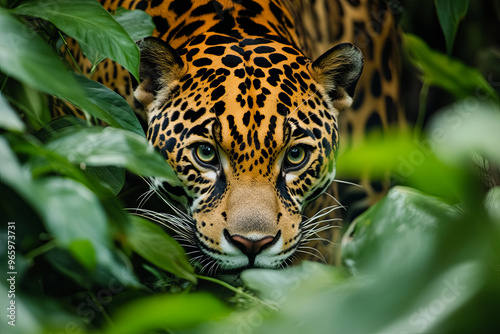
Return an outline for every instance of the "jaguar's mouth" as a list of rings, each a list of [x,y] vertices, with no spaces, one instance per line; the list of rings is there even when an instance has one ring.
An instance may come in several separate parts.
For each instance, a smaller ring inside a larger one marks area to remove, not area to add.
[[[243,267],[228,269],[219,268],[219,269],[216,274],[217,276],[230,277],[239,277],[243,271],[250,269],[270,269],[270,268],[252,265],[243,266]]]

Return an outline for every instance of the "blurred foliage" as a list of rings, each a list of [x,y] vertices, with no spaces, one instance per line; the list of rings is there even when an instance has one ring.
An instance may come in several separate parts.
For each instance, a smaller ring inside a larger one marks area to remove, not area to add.
[[[18,1],[0,0],[0,210],[2,221],[0,246],[3,262],[0,287],[2,318],[0,329],[2,333],[331,333],[496,333],[500,328],[497,320],[500,307],[500,190],[498,179],[500,128],[498,46],[493,43],[499,26],[491,30],[490,21],[498,22],[500,7],[497,2],[442,1],[408,2],[408,10],[402,13],[403,43],[407,63],[409,100],[416,94],[420,113],[414,134],[391,133],[369,137],[365,144],[339,156],[338,169],[348,176],[370,175],[382,179],[389,169],[397,187],[353,223],[346,232],[342,244],[344,266],[334,268],[312,262],[284,270],[249,270],[242,273],[243,287],[235,287],[214,278],[197,275],[179,244],[159,227],[126,211],[129,196],[135,199],[141,190],[132,188],[128,179],[152,176],[174,179],[171,169],[146,141],[141,125],[125,100],[105,87],[69,71],[59,47],[68,35],[78,40],[95,66],[107,56],[137,74],[138,52],[133,40],[152,34],[153,25],[151,18],[141,11],[119,10],[111,16],[93,0]],[[50,94],[81,108],[86,114],[111,126],[104,128],[70,116],[52,120],[46,103]],[[15,300],[15,327],[8,324],[11,301]],[[14,286],[9,279],[9,271],[16,271]],[[442,27],[442,39],[436,36],[435,27]],[[441,90],[446,98],[434,98]],[[485,18],[476,15],[487,10]]]

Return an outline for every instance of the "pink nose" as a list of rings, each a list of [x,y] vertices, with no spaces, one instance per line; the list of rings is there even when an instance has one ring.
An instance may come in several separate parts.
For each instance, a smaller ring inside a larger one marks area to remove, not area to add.
[[[260,253],[264,249],[272,242],[274,238],[270,236],[265,237],[259,240],[253,241],[238,235],[234,235],[236,236],[232,236],[232,240],[233,244],[237,246],[244,254],[249,255],[256,255]]]
[[[251,240],[243,236],[239,235],[232,235],[225,229],[224,234],[227,240],[235,246],[237,247],[246,255],[252,260],[261,252],[265,249],[269,247],[273,244],[278,240],[281,233],[280,232],[275,236],[267,236],[257,240]]]

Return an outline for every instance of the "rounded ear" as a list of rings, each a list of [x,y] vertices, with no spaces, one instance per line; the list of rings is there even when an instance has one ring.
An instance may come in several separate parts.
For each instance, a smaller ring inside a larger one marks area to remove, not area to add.
[[[344,43],[335,46],[323,54],[312,63],[312,67],[315,72],[317,81],[324,87],[332,102],[335,108],[340,111],[351,106],[356,85],[361,74],[364,62],[361,50],[357,47],[350,43]]]
[[[174,49],[161,39],[154,37],[147,37],[136,42],[140,52],[140,57],[139,76],[140,80],[139,84],[135,90],[134,95],[137,100],[146,107],[157,98],[157,95],[174,80],[181,76],[181,72],[184,66],[183,62]]]

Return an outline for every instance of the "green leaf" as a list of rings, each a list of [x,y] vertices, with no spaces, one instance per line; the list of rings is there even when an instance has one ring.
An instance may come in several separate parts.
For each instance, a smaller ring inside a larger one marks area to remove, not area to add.
[[[97,177],[97,173],[93,171],[89,172],[85,169],[85,165],[80,165],[76,166],[65,157],[58,154],[52,150],[45,147],[35,139],[29,136],[22,138],[14,136],[9,136],[10,144],[15,152],[28,156],[29,158],[22,168],[25,172],[30,173],[29,177],[39,178],[45,175],[55,173],[66,176],[78,181],[86,186],[95,193],[103,197],[114,197],[116,193],[116,188],[115,180],[103,180]],[[123,171],[107,169],[120,181]],[[64,128],[61,132],[70,131],[71,129]],[[41,136],[49,135],[42,132]],[[55,119],[54,124],[59,122]],[[106,167],[98,167],[102,169]],[[53,133],[52,135],[58,136]]]
[[[104,128],[100,127],[91,127],[89,128],[83,128],[47,143],[47,149],[51,150],[65,157],[75,164],[84,164],[90,166],[114,166],[123,167],[139,175],[160,177],[173,182],[177,179],[171,167],[166,162],[154,149],[145,138],[131,132],[119,129],[108,127]]]
[[[194,274],[194,269],[189,263],[183,248],[174,239],[164,232],[162,228],[144,219],[133,216],[129,225],[126,231],[127,239],[133,250],[147,260],[157,266],[180,277],[196,283],[197,279]]]
[[[493,272],[488,242],[497,236],[486,237],[485,230],[491,230],[487,221],[469,219],[461,216],[459,211],[437,199],[407,188],[398,187],[392,189],[388,196],[362,215],[356,223],[356,231],[353,242],[344,241],[343,254],[347,266],[353,270],[353,276],[345,280],[335,280],[338,271],[316,265],[282,271],[259,270],[244,272],[241,277],[264,294],[266,299],[274,300],[281,305],[280,311],[275,313],[265,309],[252,308],[245,312],[235,312],[222,321],[209,323],[197,328],[200,333],[212,334],[239,331],[265,334],[280,333],[385,333],[389,334],[412,333],[455,333],[467,328],[481,328],[481,332],[490,332],[496,318],[489,320],[497,311],[486,308],[477,311],[476,307],[484,304],[484,295],[494,294],[489,300],[493,301],[489,307],[498,306],[498,287],[498,275]],[[486,273],[493,279],[489,283]]]
[[[496,186],[488,191],[487,195],[485,199],[485,207],[487,211],[490,216],[492,221],[497,223],[497,228],[500,228],[500,186]],[[497,246],[500,248],[500,245]]]
[[[33,187],[33,191],[36,196],[36,208],[42,213],[43,219],[47,228],[52,235],[56,237],[59,243],[66,248],[70,247],[71,243],[77,240],[85,239],[90,241],[95,248],[108,247],[110,242],[110,234],[105,213],[97,197],[89,189],[77,182],[66,178],[61,178],[51,177],[37,180]]]
[[[7,130],[18,132],[25,132],[25,126],[23,122],[22,122],[17,114],[10,106],[4,98],[0,92],[0,127]]]
[[[113,18],[120,24],[134,41],[138,40],[147,36],[151,36],[155,27],[151,17],[143,11],[139,10],[128,10],[122,7],[118,7],[115,13],[112,13]],[[85,46],[83,51],[91,63],[95,66],[108,57],[93,48]]]
[[[30,31],[13,16],[4,11],[0,11],[0,60],[0,70],[6,74],[23,82],[43,92],[61,97],[71,101],[75,101],[79,105],[86,105],[85,98],[82,90],[76,82],[73,76],[67,70],[61,61],[54,53],[51,47],[39,36],[35,32]]]
[[[337,172],[340,177],[356,178],[365,173],[369,173],[370,176],[381,179],[385,177],[388,170],[394,170],[397,174],[402,159],[410,152],[418,149],[418,145],[408,133],[400,133],[396,130],[390,129],[382,137],[375,133],[368,134],[362,144],[353,149],[345,150],[341,150],[339,154],[337,165]]]
[[[286,300],[283,296],[292,293],[304,296],[317,293],[326,286],[333,287],[345,281],[347,276],[343,268],[329,266],[314,262],[304,262],[299,265],[282,270],[262,269],[249,269],[242,272],[241,278],[245,284],[245,286],[258,293],[260,297],[269,302],[275,304],[283,304]],[[307,281],[308,284],[301,284]]]
[[[98,199],[90,190],[81,184],[70,179],[54,177],[32,180],[29,172],[20,165],[4,138],[0,137],[0,154],[2,161],[0,168],[1,181],[9,186],[17,192],[40,213],[47,229],[58,241],[61,246],[68,248],[74,241],[85,239],[90,241],[96,249],[105,248],[110,244],[110,235],[106,217]]]
[[[189,327],[209,321],[218,320],[229,313],[229,309],[219,300],[211,295],[199,293],[187,295],[175,295],[169,294],[157,295],[137,300],[132,302],[118,310],[113,316],[115,326],[107,328],[106,334],[122,334],[149,333],[154,330],[161,329],[167,329],[170,331]]]
[[[86,167],[85,172],[86,174],[94,177],[107,186],[106,188],[110,191],[109,196],[113,197],[117,196],[123,187],[125,182],[125,169],[111,166],[106,167]]]
[[[84,90],[89,103],[93,104],[94,108],[86,108],[87,112],[114,127],[131,131],[145,138],[144,132],[135,114],[125,100],[120,95],[99,83],[82,76],[78,75],[76,77],[77,81]]]
[[[432,50],[423,40],[416,36],[411,34],[405,34],[405,44],[410,56],[410,60],[422,73],[422,80],[428,84],[440,87],[448,91],[453,94],[458,98],[465,98],[469,96],[475,96],[479,98],[485,98],[489,97],[498,102],[498,96],[494,90],[478,70],[467,66],[460,61],[452,58],[440,52]]]
[[[70,243],[68,249],[74,258],[88,270],[91,271],[95,270],[97,263],[95,250],[92,244],[89,240],[84,239],[82,240],[75,240]]]
[[[473,154],[479,154],[491,160],[497,164],[500,164],[500,150],[498,146],[500,142],[500,108],[496,105],[484,103],[474,99],[467,99],[444,109],[433,119],[428,128],[429,140],[438,156],[444,161],[451,164],[460,166],[467,162],[471,161]]]
[[[38,17],[42,18],[51,22],[58,28],[77,40],[82,48],[92,48],[122,65],[128,70],[138,79],[139,56],[139,51],[134,42],[120,24],[115,21],[112,17],[97,1],[91,0],[74,0],[70,1],[58,0],[49,1],[39,0],[35,0],[20,5],[12,11],[17,14]]]
[[[450,206],[435,198],[427,196],[410,188],[396,187],[391,189],[388,195],[356,220],[351,228],[355,227],[355,236],[353,241],[343,245],[343,258],[353,272],[381,271],[391,268],[395,265],[395,261],[400,261],[400,265],[414,264],[422,259],[428,259],[432,257],[432,248],[423,246],[435,243],[438,236],[435,232],[441,221],[449,221],[457,215],[457,211]],[[411,239],[417,235],[424,239],[420,241],[419,246],[412,244]],[[401,258],[401,251],[405,253],[406,263]],[[409,252],[409,247],[414,247],[415,252]]]
[[[84,120],[80,118],[72,116],[63,116],[51,120],[51,121],[46,124],[39,130],[35,134],[36,138],[43,142],[46,142],[50,139],[55,139],[67,133],[75,131],[75,129],[85,128],[89,127],[88,123]]]
[[[35,196],[32,191],[32,181],[30,172],[22,167],[18,159],[12,150],[7,141],[3,136],[0,136],[0,155],[2,163],[0,165],[0,181],[13,189],[27,200],[34,200]]]
[[[155,25],[150,15],[143,11],[139,10],[128,10],[122,7],[118,7],[116,11],[113,16],[118,23],[125,29],[131,38],[135,41],[152,35],[155,28]]]
[[[103,167],[86,167],[82,172],[91,178],[88,180],[75,177],[95,192],[106,197],[115,197],[121,190],[125,181],[125,169],[111,166]],[[79,118],[71,116],[65,116],[54,119],[42,128],[36,134],[37,138],[45,142],[51,139],[54,140],[68,134],[73,132],[77,129],[87,128],[89,127],[85,121]],[[48,161],[59,165],[61,159],[51,159],[54,153],[50,154],[44,154],[44,149],[40,147],[36,147],[37,152],[36,156],[43,155]],[[96,179],[101,183],[95,183]]]
[[[445,37],[446,43],[447,52],[451,53],[457,29],[459,23],[465,16],[467,12],[469,5],[469,0],[435,0],[435,3],[439,21]]]

